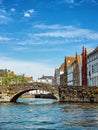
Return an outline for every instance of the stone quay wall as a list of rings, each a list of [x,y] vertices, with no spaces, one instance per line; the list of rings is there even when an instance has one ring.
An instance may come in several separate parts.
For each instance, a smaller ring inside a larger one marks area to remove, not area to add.
[[[93,102],[98,103],[98,87],[92,86],[93,87],[89,86],[83,86],[85,87],[81,86],[68,86],[60,85],[59,88],[59,100],[63,102],[77,102],[81,103],[85,102],[83,103],[87,102],[90,103],[88,102]]]

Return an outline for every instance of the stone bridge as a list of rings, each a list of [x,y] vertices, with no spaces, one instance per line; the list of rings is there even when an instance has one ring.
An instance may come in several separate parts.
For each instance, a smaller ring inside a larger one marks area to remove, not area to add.
[[[98,103],[98,87],[96,86],[70,86],[60,85],[59,88],[59,100],[65,102],[75,102],[76,103],[77,102],[82,103],[87,102],[85,103],[93,102]]]
[[[53,85],[44,83],[40,83],[36,82],[34,83],[20,84],[11,85],[8,87],[4,86],[0,86],[0,91],[1,97],[2,99],[2,95],[3,93],[3,98],[6,98],[3,100],[11,102],[16,102],[19,97],[23,94],[30,91],[34,90],[38,90],[47,91],[53,96],[57,99],[59,100],[58,87],[57,85]]]
[[[58,85],[60,86],[56,85],[52,85],[44,83],[40,83],[36,82],[34,83],[20,84],[10,85],[10,87],[2,86],[0,86],[0,101],[11,102],[16,102],[19,97],[23,94],[32,90],[38,90],[47,91],[53,96],[60,101],[67,102],[94,102],[98,103],[98,87],[94,86],[74,86]]]

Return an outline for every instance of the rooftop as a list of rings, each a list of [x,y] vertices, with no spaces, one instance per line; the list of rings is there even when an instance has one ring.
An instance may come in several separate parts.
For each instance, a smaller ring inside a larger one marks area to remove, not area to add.
[[[67,67],[68,67],[75,61],[76,57],[68,56],[66,56],[66,63]]]
[[[89,56],[97,52],[98,52],[98,45],[92,52],[87,55]]]
[[[53,79],[53,76],[44,76],[44,75],[40,78],[37,79]]]
[[[63,62],[59,68],[60,71],[64,71],[64,66],[65,64]]]

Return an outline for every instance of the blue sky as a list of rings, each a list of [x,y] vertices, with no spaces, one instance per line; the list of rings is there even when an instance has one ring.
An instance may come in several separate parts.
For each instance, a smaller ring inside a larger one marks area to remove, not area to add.
[[[33,76],[35,79],[43,74],[48,75],[53,75],[54,69],[60,66],[64,61],[64,57],[67,55],[74,56],[77,50],[80,55],[82,50],[82,46],[84,46],[88,49],[94,49],[98,44],[98,0],[0,0],[0,69],[6,69],[14,70],[18,74],[24,74],[28,76]]]

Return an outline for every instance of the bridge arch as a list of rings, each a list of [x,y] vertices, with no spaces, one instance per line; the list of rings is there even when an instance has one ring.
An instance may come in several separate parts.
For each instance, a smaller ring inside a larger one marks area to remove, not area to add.
[[[33,89],[35,88],[32,89],[24,90],[20,92],[15,94],[10,100],[10,102],[16,102],[19,97],[25,93],[33,90],[39,90],[37,89]],[[57,95],[51,94],[56,98],[54,99],[58,99]]]
[[[28,89],[30,90],[25,90],[15,94],[10,100],[10,102],[16,102],[19,97],[25,93],[33,90],[37,90],[35,89]]]

